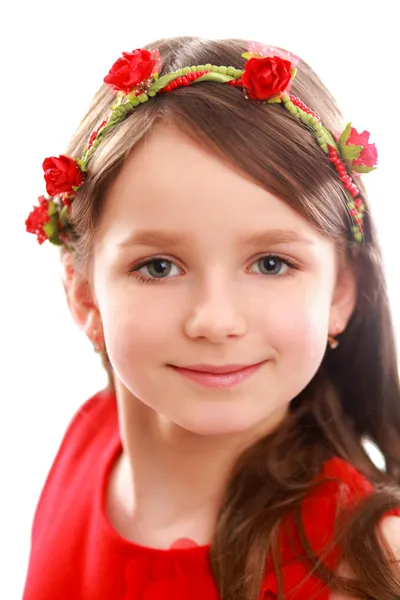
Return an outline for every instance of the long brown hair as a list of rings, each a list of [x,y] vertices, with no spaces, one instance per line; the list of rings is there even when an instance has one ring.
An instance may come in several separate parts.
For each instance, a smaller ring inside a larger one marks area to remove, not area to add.
[[[247,101],[237,88],[206,82],[161,95],[136,109],[102,144],[92,159],[89,177],[73,203],[71,233],[75,259],[87,266],[107,187],[117,175],[128,153],[162,120],[168,120],[293,207],[321,232],[335,241],[354,266],[358,282],[358,299],[354,314],[337,350],[326,353],[319,371],[307,387],[291,402],[289,416],[278,430],[247,450],[238,460],[225,493],[211,550],[212,565],[222,600],[257,600],[267,558],[271,551],[279,575],[280,571],[277,532],[285,512],[291,511],[298,516],[301,502],[313,484],[315,475],[329,457],[338,456],[348,461],[372,482],[376,491],[358,506],[344,527],[336,532],[336,541],[357,580],[350,581],[328,572],[320,558],[312,554],[298,518],[299,529],[310,565],[328,586],[370,600],[392,600],[400,597],[400,572],[394,577],[388,554],[383,548],[376,526],[382,515],[391,508],[400,504],[400,388],[394,337],[380,252],[371,215],[366,216],[364,244],[352,244],[343,190],[333,169],[310,131],[279,106]],[[156,41],[148,49],[159,48],[163,61],[161,75],[185,66],[209,63],[243,68],[246,43],[240,40],[207,41],[189,37]],[[317,113],[326,127],[333,132],[342,131],[344,123],[335,100],[306,62],[300,61],[292,91]],[[114,98],[106,86],[101,86],[67,151],[70,156],[80,156],[91,132],[106,113]],[[386,460],[386,471],[378,469],[364,448],[366,438],[376,444]],[[103,360],[113,384],[112,368],[105,352]],[[360,183],[367,208],[368,200]]]

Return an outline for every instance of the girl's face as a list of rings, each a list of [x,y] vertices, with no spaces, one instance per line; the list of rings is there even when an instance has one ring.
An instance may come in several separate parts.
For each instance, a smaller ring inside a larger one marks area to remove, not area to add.
[[[173,128],[162,124],[130,156],[108,193],[100,230],[94,247],[92,290],[108,353],[117,378],[126,391],[174,423],[190,431],[204,435],[234,433],[254,428],[266,428],[284,415],[290,402],[310,381],[318,369],[326,349],[328,332],[337,326],[337,333],[344,328],[351,311],[346,285],[339,286],[340,271],[334,246],[285,203],[246,178]],[[263,363],[251,375],[240,382],[209,377],[202,382],[195,381],[174,367],[252,365]]]

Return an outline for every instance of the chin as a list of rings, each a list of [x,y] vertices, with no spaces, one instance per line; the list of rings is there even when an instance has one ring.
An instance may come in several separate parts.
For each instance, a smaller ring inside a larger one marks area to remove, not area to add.
[[[219,407],[213,407],[209,405],[203,411],[199,410],[194,411],[190,414],[182,415],[175,415],[174,422],[184,429],[194,434],[204,436],[213,436],[236,435],[255,429],[264,428],[268,429],[267,423],[272,415],[258,414],[251,414],[246,406],[240,410],[234,410],[225,404],[223,408]]]

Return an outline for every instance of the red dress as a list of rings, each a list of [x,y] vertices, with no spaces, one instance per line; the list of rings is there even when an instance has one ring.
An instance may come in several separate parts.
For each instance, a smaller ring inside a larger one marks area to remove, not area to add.
[[[103,391],[86,402],[75,416],[68,428],[47,478],[38,503],[32,529],[32,544],[23,600],[218,600],[219,596],[213,579],[209,561],[209,546],[164,550],[141,547],[122,538],[108,522],[105,510],[106,485],[110,471],[121,449],[115,397]],[[337,457],[326,462],[319,477],[333,476],[341,481],[322,484],[319,490],[306,498],[302,507],[302,520],[311,546],[317,553],[332,537],[335,510],[340,492],[342,501],[353,503],[359,498],[372,491],[372,485],[349,464]],[[329,600],[329,592],[313,574],[307,578],[308,573],[299,556],[301,548],[294,524],[288,517],[281,529],[280,546],[282,550],[283,570],[285,595],[299,584],[297,592],[290,595],[291,600]],[[277,593],[277,580],[270,562],[267,569],[260,600],[274,600]],[[335,549],[324,561],[329,567],[336,568],[340,557]]]

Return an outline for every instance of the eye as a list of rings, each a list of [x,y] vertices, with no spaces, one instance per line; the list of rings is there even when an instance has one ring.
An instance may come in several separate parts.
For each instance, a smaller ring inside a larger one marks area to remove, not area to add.
[[[180,270],[172,261],[162,258],[155,258],[149,260],[134,267],[131,272],[136,272],[141,275],[150,280],[159,279],[164,279],[168,277],[173,270],[174,266],[179,273],[174,273],[179,275]]]
[[[278,256],[272,255],[266,255],[257,260],[252,266],[256,265],[262,275],[270,275],[283,276],[289,274],[290,269],[296,268],[294,264],[290,263],[286,258],[286,260]]]

